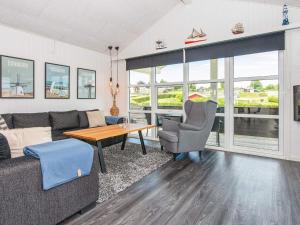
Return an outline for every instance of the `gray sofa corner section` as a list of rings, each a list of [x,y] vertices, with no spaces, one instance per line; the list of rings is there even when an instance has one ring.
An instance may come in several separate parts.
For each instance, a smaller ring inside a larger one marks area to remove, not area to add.
[[[94,151],[94,159],[92,169],[89,176],[82,177],[75,180],[46,191],[42,190],[42,178],[39,160],[33,158],[28,156],[2,161],[0,164],[0,225],[16,225],[20,224],[25,225],[52,225],[60,222],[77,212],[94,203],[98,200],[99,190],[99,165],[97,151]]]

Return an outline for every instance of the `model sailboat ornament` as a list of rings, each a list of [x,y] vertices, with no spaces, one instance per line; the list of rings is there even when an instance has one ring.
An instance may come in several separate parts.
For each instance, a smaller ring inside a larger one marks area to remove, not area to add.
[[[242,23],[238,23],[231,29],[232,33],[236,35],[236,34],[240,34],[244,33],[244,27]]]
[[[198,31],[194,28],[193,29],[193,30],[191,34],[192,35],[189,35],[185,41],[185,44],[191,44],[199,42],[206,41],[207,39],[206,40],[206,35],[200,28],[200,32]]]

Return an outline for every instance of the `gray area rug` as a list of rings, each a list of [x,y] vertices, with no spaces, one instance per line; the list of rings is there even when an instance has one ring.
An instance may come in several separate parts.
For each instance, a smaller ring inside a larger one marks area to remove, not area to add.
[[[169,161],[173,157],[160,149],[149,146],[146,146],[147,151],[147,155],[142,155],[141,145],[130,143],[126,143],[126,146],[124,150],[121,150],[121,144],[114,145],[104,149],[104,156],[107,168],[107,174],[99,173],[99,180],[100,184],[99,189],[99,196],[98,203],[104,202],[133,184],[160,167]]]

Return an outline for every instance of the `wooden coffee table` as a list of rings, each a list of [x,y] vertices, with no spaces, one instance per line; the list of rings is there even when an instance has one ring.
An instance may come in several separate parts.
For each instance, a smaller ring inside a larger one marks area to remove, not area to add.
[[[63,134],[67,136],[89,142],[93,142],[97,144],[98,149],[98,153],[101,171],[102,173],[106,173],[106,168],[101,141],[106,139],[123,135],[123,140],[121,150],[124,150],[127,137],[128,133],[138,132],[141,144],[142,152],[144,155],[147,154],[143,139],[142,130],[148,129],[156,127],[155,125],[150,125],[134,124],[128,123],[130,124],[119,124],[101,127],[84,129],[80,130],[65,132]]]

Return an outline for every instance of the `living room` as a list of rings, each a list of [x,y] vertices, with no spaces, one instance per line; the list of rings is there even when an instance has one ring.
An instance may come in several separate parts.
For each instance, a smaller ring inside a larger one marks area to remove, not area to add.
[[[84,1],[74,0],[22,0],[2,0],[0,4],[0,225],[25,224],[228,224],[300,224],[300,200],[298,194],[300,190],[300,153],[299,149],[300,115],[299,103],[300,93],[300,3],[296,0],[163,0]]]

